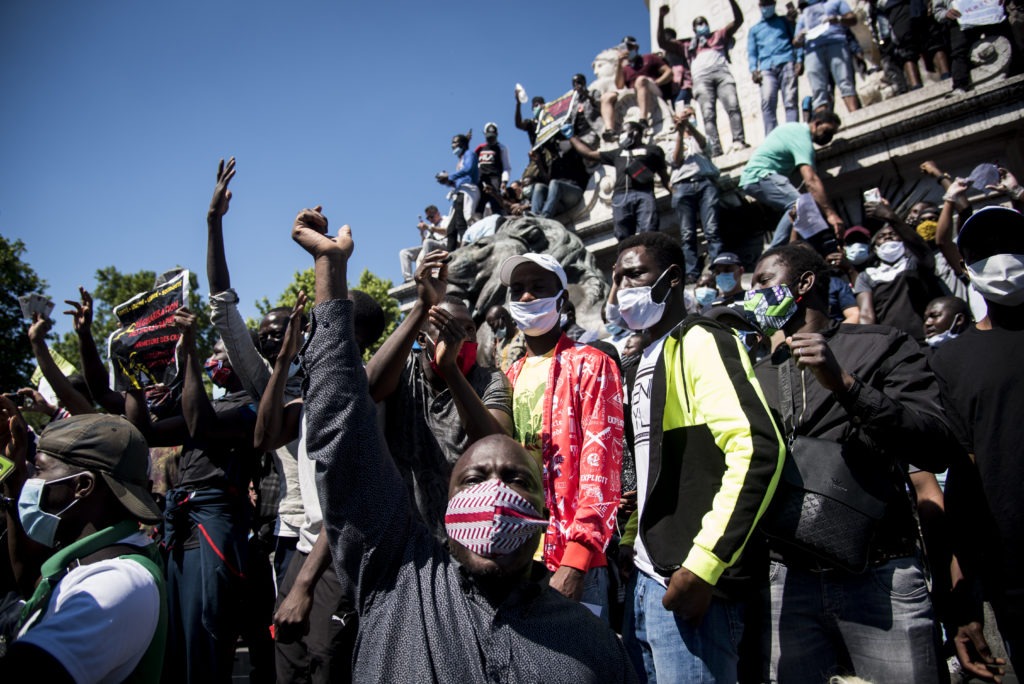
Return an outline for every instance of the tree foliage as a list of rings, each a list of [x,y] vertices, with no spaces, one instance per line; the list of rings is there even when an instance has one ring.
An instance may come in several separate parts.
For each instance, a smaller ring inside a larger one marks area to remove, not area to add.
[[[401,316],[398,302],[387,293],[393,285],[391,280],[378,277],[366,268],[360,275],[358,283],[353,289],[357,289],[367,293],[377,301],[383,309],[387,323],[384,332],[379,340],[367,350],[366,361],[374,353],[399,324]],[[307,312],[312,308],[315,289],[315,277],[313,267],[294,273],[293,280],[273,303],[265,297],[255,303],[262,316],[275,307],[293,307],[300,291],[306,292],[308,297]],[[250,319],[247,323],[254,329],[259,323]]]
[[[9,240],[0,234],[0,387],[4,391],[11,391],[26,386],[34,365],[33,356],[26,332],[27,328],[23,320],[18,297],[34,292],[44,293],[47,285],[23,258],[26,249],[22,240]]]

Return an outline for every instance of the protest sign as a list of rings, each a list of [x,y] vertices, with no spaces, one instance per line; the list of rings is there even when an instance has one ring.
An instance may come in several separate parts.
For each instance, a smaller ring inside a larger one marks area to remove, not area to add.
[[[114,308],[114,313],[122,326],[111,334],[108,343],[108,353],[112,368],[115,389],[119,391],[140,388],[156,383],[172,385],[177,377],[175,350],[180,334],[174,323],[174,313],[186,303],[189,292],[189,270],[184,270],[155,289],[141,293]]]
[[[953,7],[959,11],[961,15],[957,21],[961,29],[999,24],[1005,20],[1006,16],[1001,0],[955,0]]]
[[[573,90],[553,101],[546,104],[537,118],[537,135],[533,150],[538,149],[562,131],[564,126],[572,124],[577,102],[579,96],[577,92]]]

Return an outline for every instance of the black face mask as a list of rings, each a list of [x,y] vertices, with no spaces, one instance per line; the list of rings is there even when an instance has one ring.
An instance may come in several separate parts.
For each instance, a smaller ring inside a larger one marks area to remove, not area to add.
[[[485,138],[488,143],[492,143],[496,142],[497,138],[497,134],[490,134],[485,136]]]

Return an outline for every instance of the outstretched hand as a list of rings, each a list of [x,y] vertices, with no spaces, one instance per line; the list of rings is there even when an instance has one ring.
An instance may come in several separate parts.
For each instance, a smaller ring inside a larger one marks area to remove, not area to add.
[[[181,334],[181,340],[183,344],[190,344],[194,343],[196,326],[196,316],[190,310],[185,307],[181,307],[174,312],[174,323]]]
[[[73,327],[76,333],[90,332],[93,318],[93,300],[91,295],[85,288],[80,286],[79,289],[81,300],[80,302],[72,300],[64,300],[72,309],[63,312],[73,317]]]
[[[443,300],[447,290],[448,269],[447,261],[449,254],[446,250],[433,250],[425,256],[421,264],[417,269],[414,278],[416,284],[419,301],[426,307],[432,307],[438,304]]]
[[[305,292],[300,290],[297,297],[296,302],[289,316],[289,320],[278,356],[279,360],[290,364],[298,353],[302,341],[303,327],[303,314],[307,300]]]
[[[468,337],[465,330],[452,314],[440,307],[434,306],[429,310],[429,320],[438,330],[438,337],[435,343],[434,359],[442,374],[446,379],[459,372],[458,363],[458,355],[462,345]]]
[[[321,205],[317,205],[314,209],[303,209],[296,217],[292,230],[292,239],[315,258],[326,257],[340,257],[346,260],[351,256],[354,248],[350,226],[343,225],[336,236],[332,237],[327,234],[328,220],[323,214]]]
[[[12,473],[4,482],[4,488],[9,494],[19,492],[21,487],[28,475],[28,468],[26,459],[28,439],[28,430],[27,425],[21,413],[15,405],[7,396],[0,394],[0,453],[14,463],[14,469]]]
[[[228,188],[228,184],[235,174],[235,158],[231,157],[226,164],[223,159],[220,160],[217,174],[217,180],[209,210],[210,215],[218,217],[223,217],[228,211],[232,193]]]

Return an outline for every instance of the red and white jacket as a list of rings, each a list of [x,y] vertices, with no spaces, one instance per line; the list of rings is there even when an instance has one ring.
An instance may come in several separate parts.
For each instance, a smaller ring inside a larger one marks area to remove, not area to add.
[[[621,492],[621,469],[624,425],[621,376],[614,361],[595,348],[576,343],[563,334],[556,345],[549,371],[543,409],[542,446],[545,501],[552,518],[544,539],[544,562],[552,572],[563,564],[585,572],[591,568],[606,566],[604,551],[612,535]],[[521,358],[506,373],[514,387],[525,362]]]

